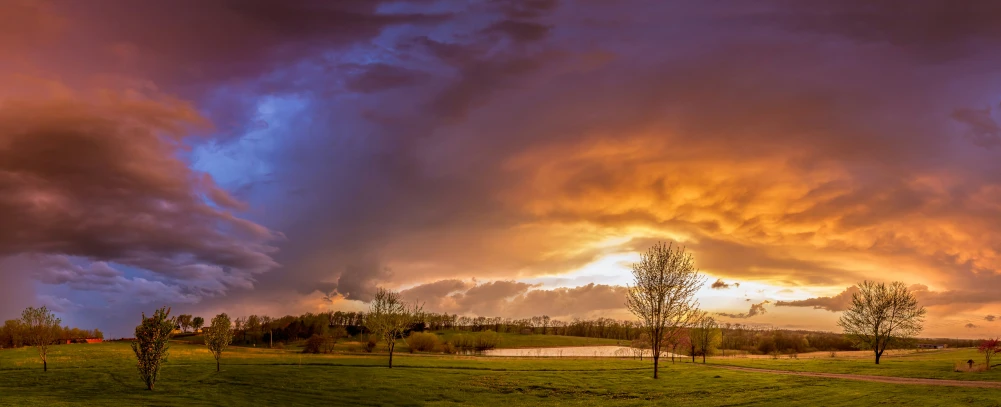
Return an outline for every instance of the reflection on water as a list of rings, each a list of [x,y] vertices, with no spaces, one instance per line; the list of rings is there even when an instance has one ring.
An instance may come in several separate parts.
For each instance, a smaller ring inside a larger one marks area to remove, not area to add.
[[[578,347],[559,347],[537,348],[523,348],[495,349],[484,351],[482,355],[491,356],[526,357],[640,357],[640,351],[644,358],[650,357],[652,353],[649,349],[641,350],[633,348],[620,346],[582,346]],[[671,353],[663,352],[661,357],[670,357]]]

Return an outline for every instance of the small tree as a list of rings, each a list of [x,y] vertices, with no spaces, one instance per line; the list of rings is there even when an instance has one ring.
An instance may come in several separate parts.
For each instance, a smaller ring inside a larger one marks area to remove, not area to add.
[[[888,284],[865,281],[858,285],[859,291],[853,294],[851,306],[844,312],[837,324],[844,329],[844,333],[861,349],[868,349],[874,351],[876,364],[879,364],[880,357],[887,348],[919,333],[922,329],[923,318],[926,312],[924,308],[919,306],[915,297],[901,281]]]
[[[718,346],[721,340],[720,330],[715,319],[704,313],[700,313],[692,325],[690,330],[693,343],[694,354],[702,355],[703,363],[706,363],[706,357],[712,354]]]
[[[984,354],[985,358],[986,368],[988,371],[991,367],[991,360],[994,355],[1001,351],[1001,341],[997,338],[992,338],[981,341],[978,347],[978,351]]]
[[[634,357],[638,357],[641,362],[643,359],[643,355],[651,346],[650,342],[649,337],[646,333],[641,333],[638,337],[630,342],[630,348],[632,349]]]
[[[131,345],[137,357],[137,369],[140,377],[146,385],[148,390],[153,390],[162,363],[166,360],[169,348],[168,341],[176,323],[173,318],[169,318],[170,308],[159,308],[150,318],[146,318],[143,312],[142,317],[142,323],[134,329],[136,339]]]
[[[328,336],[331,343],[331,347],[335,346],[339,340],[348,336],[348,333],[345,327],[341,326],[336,326],[328,331]]]
[[[203,318],[199,316],[197,317],[193,317],[191,321],[191,325],[192,329],[196,332],[201,329],[204,325],[204,318]]]
[[[366,317],[365,324],[367,329],[386,342],[389,355],[389,367],[392,368],[392,360],[397,340],[403,338],[406,331],[415,323],[422,320],[423,310],[422,305],[416,302],[409,304],[405,303],[400,294],[380,287],[370,305],[370,310]]]
[[[192,315],[186,314],[181,314],[183,315],[178,315],[175,319],[177,325],[182,331],[186,333],[192,325]]]
[[[672,364],[675,363],[675,358],[681,355],[678,350],[680,349],[683,351],[688,349],[691,343],[689,330],[687,328],[678,331],[678,334],[671,337],[665,340],[665,345],[670,348]]]
[[[45,305],[40,308],[29,307],[22,312],[21,326],[24,339],[27,344],[35,346],[43,363],[43,371],[47,372],[47,353],[48,347],[54,343],[58,336],[61,320],[48,310]]]
[[[220,372],[220,359],[223,351],[232,343],[233,335],[232,324],[227,314],[223,313],[213,318],[210,325],[204,334],[205,342],[208,348],[212,353],[217,363],[217,372]]]
[[[640,320],[643,329],[650,339],[654,368],[654,378],[658,377],[659,360],[665,340],[669,341],[681,331],[694,311],[699,307],[693,296],[702,286],[705,280],[695,267],[693,257],[681,247],[657,243],[641,256],[640,261],[632,265],[634,284],[628,287],[627,308]]]

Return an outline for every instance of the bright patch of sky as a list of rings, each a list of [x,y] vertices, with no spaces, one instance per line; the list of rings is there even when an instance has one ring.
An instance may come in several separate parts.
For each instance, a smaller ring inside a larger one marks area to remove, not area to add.
[[[303,98],[292,95],[283,96],[264,96],[258,101],[254,121],[257,125],[253,126],[243,135],[231,141],[214,141],[195,147],[193,155],[193,165],[195,169],[208,173],[224,188],[231,189],[266,178],[274,170],[268,156],[275,151],[278,142],[277,137],[296,115],[308,106],[308,102]]]

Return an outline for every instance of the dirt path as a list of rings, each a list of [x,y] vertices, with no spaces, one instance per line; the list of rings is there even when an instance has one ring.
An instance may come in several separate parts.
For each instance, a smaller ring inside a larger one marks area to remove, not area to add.
[[[908,378],[902,377],[845,374],[833,373],[791,371],[754,368],[722,365],[706,365],[716,368],[739,371],[814,377],[854,380],[876,382],[899,384],[928,385],[985,388],[1001,388],[1001,382],[955,380],[939,379]]]

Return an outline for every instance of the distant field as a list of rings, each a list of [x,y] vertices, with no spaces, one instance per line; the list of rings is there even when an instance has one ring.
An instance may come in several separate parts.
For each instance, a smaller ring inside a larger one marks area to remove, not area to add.
[[[0,351],[0,406],[45,405],[129,406],[134,405],[407,405],[494,405],[517,406],[548,405],[617,406],[676,405],[710,406],[723,405],[819,405],[828,406],[883,405],[1001,405],[1001,390],[888,384],[730,371],[688,363],[666,364],[660,380],[651,379],[650,362],[627,359],[554,359],[439,356],[401,354],[394,369],[385,369],[386,355],[304,355],[287,351],[240,348],[224,355],[222,372],[216,374],[214,360],[202,346],[175,344],[155,391],[145,391],[135,372],[131,350],[127,343],[56,346],[52,350],[49,373],[43,373],[33,348]],[[929,378],[952,366],[951,361],[970,352],[965,351],[894,358],[880,367],[895,374],[915,374],[917,369],[930,369]],[[747,360],[745,362],[772,367],[834,369],[837,363],[846,363],[850,371],[860,360],[793,360],[789,361]],[[909,360],[916,363],[914,369],[896,365]],[[714,360],[710,363],[740,362],[736,360]]]
[[[793,359],[783,355],[778,359],[756,358],[711,358],[709,363],[768,369],[870,375],[960,380],[982,380],[1001,381],[1001,365],[985,372],[957,372],[953,370],[956,363],[964,363],[971,359],[978,364],[984,364],[983,356],[974,349],[947,349],[916,352],[888,356],[884,355],[879,365],[875,364],[871,353],[866,357],[855,355],[851,357],[824,357]],[[1001,360],[996,360],[991,363],[1001,363]]]

